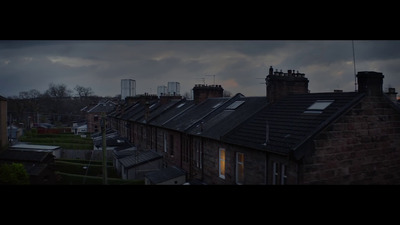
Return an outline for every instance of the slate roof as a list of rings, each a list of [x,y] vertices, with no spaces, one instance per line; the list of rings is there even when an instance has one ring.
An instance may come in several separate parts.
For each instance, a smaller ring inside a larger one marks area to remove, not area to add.
[[[145,104],[141,103],[139,108],[140,110],[135,112],[129,119],[130,121],[134,121],[138,122],[145,123],[144,119],[145,119],[146,108],[149,107],[149,113],[150,115],[152,111],[161,105],[159,101],[157,100],[151,100],[153,101],[149,101],[149,105],[147,107]]]
[[[137,149],[134,145],[133,147],[122,149],[117,150],[119,149],[117,149],[113,150],[113,154],[116,159],[122,158],[128,156],[133,155]]]
[[[303,144],[361,100],[366,95],[356,92],[347,92],[337,93],[333,92],[331,93],[314,93],[290,95],[276,103],[267,105],[264,108],[224,136],[221,140],[231,143],[265,151],[269,151],[277,153],[287,154],[293,150],[297,157],[301,157],[301,154],[296,154],[296,150],[300,148]],[[330,105],[319,113],[305,113],[310,106],[318,100],[334,100]],[[267,122],[269,129],[268,141],[265,146],[267,136]]]
[[[175,106],[177,106],[180,104],[185,102],[185,100],[183,99],[173,99],[168,102],[163,104],[158,103],[155,107],[151,108],[150,111],[148,121],[149,123],[154,120],[167,111]],[[144,122],[143,120],[142,122]]]
[[[154,171],[146,173],[145,176],[152,184],[156,184],[160,183],[182,176],[186,175],[186,173],[184,170],[174,166],[172,166],[170,167],[165,168],[158,170],[160,171]]]
[[[173,100],[162,105],[158,100],[150,102],[149,107],[149,117],[147,122],[151,125],[189,133],[195,135],[199,135],[210,138],[218,139],[257,111],[267,102],[266,97],[246,97],[239,93],[232,97],[224,97],[210,98],[200,104],[195,104],[193,100],[180,99],[178,100]],[[142,123],[146,122],[144,117],[146,110],[144,103],[138,103],[128,107],[120,117],[125,120],[134,121]]]
[[[157,116],[153,117],[149,120],[149,124],[156,126],[163,127],[165,126],[165,124],[179,116],[183,113],[195,106],[194,102],[195,101],[191,100],[182,99],[179,103],[172,105],[164,110],[164,111],[159,113]]]
[[[134,115],[144,110],[145,108],[145,107],[142,103],[138,102],[136,102],[136,103],[130,106],[121,114],[120,118],[126,121],[131,119]]]
[[[265,96],[257,97],[244,97],[243,95],[239,95],[234,97],[228,102],[220,106],[219,110],[211,114],[207,117],[203,119],[200,123],[188,130],[188,133],[201,136],[219,140],[222,135],[224,135],[254,114],[261,109],[267,104],[267,100]]]
[[[119,133],[115,130],[113,129],[106,129],[106,134],[105,132],[106,140],[106,146],[111,147],[115,147],[115,149],[125,149],[133,146],[126,137],[121,137]],[[91,136],[94,145],[97,149],[101,149],[103,140],[102,135],[102,131],[94,133]]]
[[[95,106],[86,112],[91,113],[103,112],[107,113],[113,111],[115,109],[116,105],[115,103],[109,101],[102,103],[99,103]]]
[[[152,150],[136,150],[134,154],[119,159],[120,163],[126,168],[129,168],[140,165],[153,160],[160,159],[163,157],[162,155]]]
[[[121,109],[126,109],[133,106],[133,105],[134,104],[130,105],[129,104],[125,102],[125,103],[117,105],[114,109],[107,114],[108,117],[121,118],[122,113],[123,115],[123,110]]]
[[[218,110],[219,106],[230,100],[232,98],[224,97],[218,98],[210,98],[205,101],[195,105],[189,109],[171,119],[163,124],[164,127],[175,130],[184,132],[193,126],[215,110]]]
[[[106,131],[106,137],[114,137],[119,135],[117,131],[113,129],[107,128]],[[102,131],[101,131],[91,134],[91,138],[95,140],[100,139],[101,141],[102,137]]]

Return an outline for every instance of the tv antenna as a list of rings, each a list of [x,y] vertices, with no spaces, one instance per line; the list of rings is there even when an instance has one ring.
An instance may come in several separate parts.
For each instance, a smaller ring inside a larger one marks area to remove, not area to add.
[[[203,83],[204,86],[205,84],[205,78],[198,78],[196,79],[201,79]]]
[[[355,56],[354,44],[354,40],[352,40],[352,44],[353,60],[354,70],[354,74],[355,84],[354,82],[355,86],[355,90],[357,93],[357,84],[356,71]]]
[[[261,84],[265,84],[266,86],[266,96],[267,94],[267,84],[268,86],[267,78],[255,78],[258,79],[262,79],[265,81],[263,82],[258,83]]]
[[[213,85],[215,85],[215,75],[204,75],[207,76],[213,76]]]

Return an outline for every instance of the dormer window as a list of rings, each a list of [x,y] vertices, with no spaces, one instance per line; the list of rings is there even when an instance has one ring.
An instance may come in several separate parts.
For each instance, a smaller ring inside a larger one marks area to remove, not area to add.
[[[331,104],[335,101],[333,100],[318,100],[315,102],[304,111],[304,113],[322,113],[324,109],[325,109]]]

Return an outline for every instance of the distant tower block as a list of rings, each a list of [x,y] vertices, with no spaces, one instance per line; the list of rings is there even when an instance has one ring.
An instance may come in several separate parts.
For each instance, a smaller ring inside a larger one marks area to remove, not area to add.
[[[167,90],[167,86],[163,85],[161,85],[157,87],[157,93],[158,97],[163,96],[165,96],[166,95],[168,91]]]
[[[132,79],[122,79],[121,82],[121,100],[125,100],[126,97],[132,97],[136,96],[136,81]]]
[[[180,83],[178,82],[168,82],[168,95],[177,96],[175,95],[180,95]]]

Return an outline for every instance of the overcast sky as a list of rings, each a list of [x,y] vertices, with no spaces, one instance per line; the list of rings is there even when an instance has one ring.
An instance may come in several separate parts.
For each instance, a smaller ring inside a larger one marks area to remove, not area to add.
[[[0,95],[5,97],[18,96],[20,92],[35,89],[43,93],[48,89],[50,83],[57,84],[64,84],[72,91],[76,85],[92,88],[95,95],[113,97],[120,94],[120,80],[129,78],[136,80],[136,94],[148,93],[157,95],[157,86],[166,85],[170,81],[179,82],[181,86],[181,94],[189,93],[195,84],[219,84],[232,94],[241,93],[247,96],[265,96],[265,85],[262,84],[270,66],[276,70],[286,72],[290,69],[304,73],[309,80],[309,89],[312,93],[321,92],[328,92],[338,89],[349,91],[355,91],[355,80],[353,55],[355,59],[356,71],[371,71],[382,72],[384,76],[383,88],[386,92],[388,87],[393,87],[400,92],[400,41],[396,40],[250,40],[84,40],[51,40],[47,41],[31,40],[0,40]]]

